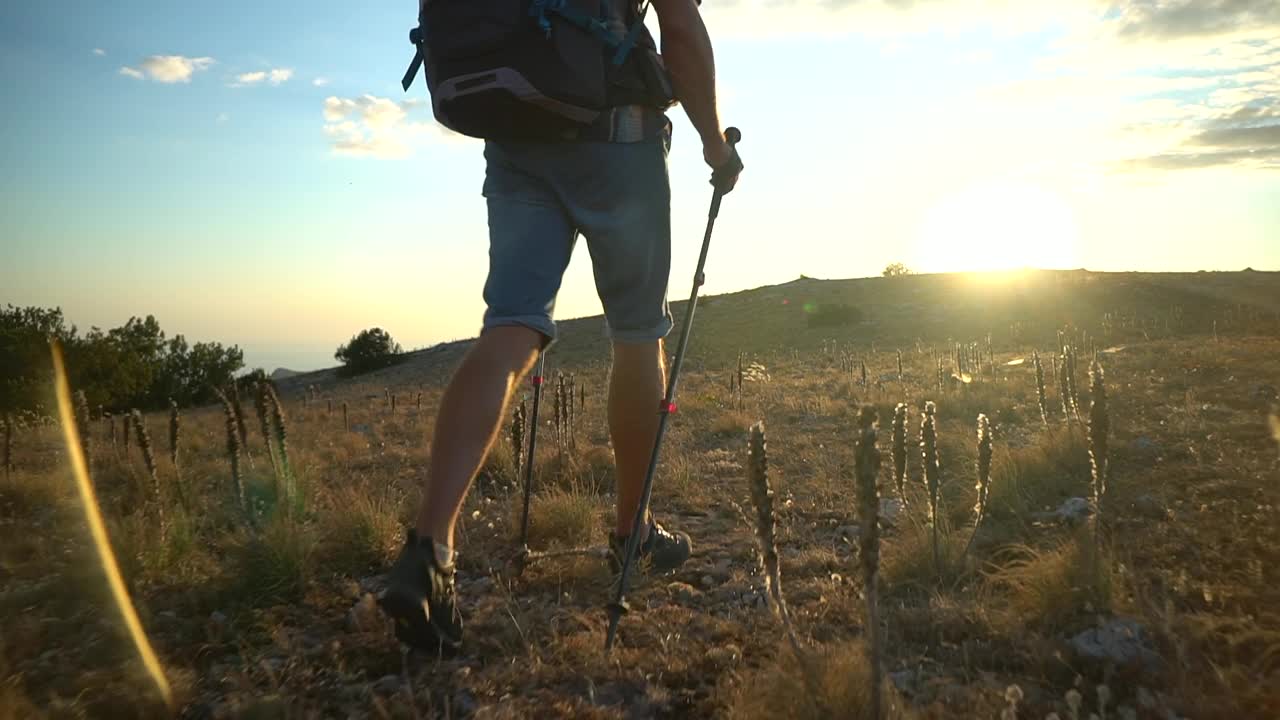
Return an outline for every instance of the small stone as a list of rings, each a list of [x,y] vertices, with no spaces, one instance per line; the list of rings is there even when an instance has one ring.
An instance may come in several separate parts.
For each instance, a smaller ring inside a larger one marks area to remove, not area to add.
[[[1168,510],[1160,501],[1150,494],[1144,494],[1133,500],[1133,509],[1139,516],[1152,519],[1162,519],[1168,516]]]
[[[888,497],[880,499],[879,514],[882,523],[888,525],[893,525],[902,512],[904,504],[900,498]]]
[[[1068,521],[1080,521],[1090,514],[1089,502],[1086,498],[1080,497],[1073,497],[1063,502],[1055,512],[1062,519]]]
[[[1083,659],[1152,672],[1158,672],[1163,664],[1162,658],[1148,645],[1143,627],[1135,620],[1127,618],[1115,618],[1097,627],[1083,631],[1070,639],[1069,644],[1078,656]]]
[[[737,665],[741,659],[741,650],[736,644],[727,644],[723,646],[709,649],[706,655],[708,662],[718,669],[726,669]]]
[[[909,695],[913,693],[916,674],[913,670],[902,670],[888,673],[889,678],[898,691],[904,694]]]
[[[703,575],[700,582],[703,588],[709,589],[715,586],[717,583],[716,579],[710,575]]]
[[[375,597],[370,593],[365,593],[360,599],[349,611],[347,617],[348,628],[353,632],[372,632],[378,630],[382,623],[381,615]]]
[[[391,674],[383,676],[374,682],[372,689],[376,693],[386,695],[392,694],[398,691],[401,685],[401,679],[398,675]]]
[[[702,596],[701,592],[687,583],[679,582],[672,582],[667,587],[669,593],[679,604],[687,606],[695,605]]]

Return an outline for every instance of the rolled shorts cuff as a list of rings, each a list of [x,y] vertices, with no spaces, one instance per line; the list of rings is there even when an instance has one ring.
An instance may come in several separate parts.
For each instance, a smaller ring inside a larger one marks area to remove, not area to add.
[[[629,343],[641,343],[657,341],[666,337],[672,330],[674,326],[672,319],[668,316],[655,326],[645,329],[616,330],[610,327],[606,327],[606,335],[612,340]]]
[[[514,315],[512,316],[485,316],[481,331],[496,327],[507,327],[516,326],[528,328],[540,333],[544,337],[542,345],[544,349],[557,340],[557,328],[554,321],[543,315]]]

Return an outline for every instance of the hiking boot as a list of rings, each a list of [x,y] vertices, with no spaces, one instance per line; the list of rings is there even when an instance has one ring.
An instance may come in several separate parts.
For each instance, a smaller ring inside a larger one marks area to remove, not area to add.
[[[394,620],[396,638],[415,649],[432,652],[454,653],[461,645],[462,621],[456,605],[455,572],[453,568],[444,569],[438,564],[432,538],[419,538],[412,528],[408,533],[406,543],[389,574],[387,587],[378,601],[383,612]]]
[[[680,567],[691,556],[691,540],[689,534],[682,532],[671,533],[655,521],[651,520],[648,536],[639,546],[634,563],[647,563],[648,567],[659,572],[670,572]],[[614,573],[620,573],[625,558],[626,546],[629,536],[610,535],[610,558]]]

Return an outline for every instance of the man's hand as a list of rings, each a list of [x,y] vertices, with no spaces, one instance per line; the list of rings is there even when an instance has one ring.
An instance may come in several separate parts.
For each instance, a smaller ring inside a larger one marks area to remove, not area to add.
[[[734,147],[721,135],[704,140],[703,148],[704,160],[713,171],[711,182],[716,188],[726,193],[733,190],[740,174],[743,169],[743,165]]]

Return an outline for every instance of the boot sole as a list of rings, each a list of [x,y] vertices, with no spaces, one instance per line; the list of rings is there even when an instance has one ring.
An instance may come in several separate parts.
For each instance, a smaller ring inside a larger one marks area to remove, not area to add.
[[[428,652],[442,652],[449,655],[456,653],[461,647],[461,640],[451,639],[447,630],[438,627],[430,618],[430,613],[425,601],[409,597],[403,594],[388,590],[377,602],[383,613],[393,620],[395,635],[398,640],[412,648]]]

